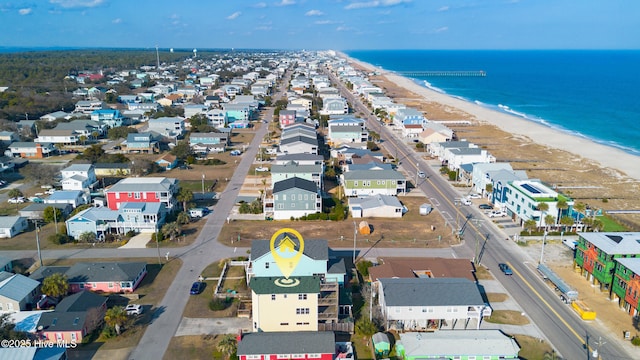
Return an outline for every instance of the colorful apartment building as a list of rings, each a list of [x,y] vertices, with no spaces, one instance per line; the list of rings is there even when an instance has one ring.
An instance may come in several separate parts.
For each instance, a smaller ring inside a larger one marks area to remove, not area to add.
[[[599,286],[600,290],[610,292],[618,264],[618,259],[625,258],[634,258],[640,255],[640,233],[636,232],[632,233],[618,232],[594,232],[592,233],[579,233],[574,262],[575,266],[580,269],[580,274],[593,284]]]
[[[634,317],[638,315],[638,311],[640,304],[640,258],[617,258],[618,266],[616,266],[613,280],[611,297],[615,300],[617,299],[620,307],[624,308],[627,313]]]

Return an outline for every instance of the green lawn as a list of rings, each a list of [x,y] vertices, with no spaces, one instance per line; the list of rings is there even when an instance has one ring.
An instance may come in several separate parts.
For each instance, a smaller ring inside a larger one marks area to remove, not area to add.
[[[603,215],[603,216],[596,217],[603,223],[604,227],[602,231],[607,232],[609,232],[628,231],[629,229],[623,225],[618,223],[608,216],[607,215]]]

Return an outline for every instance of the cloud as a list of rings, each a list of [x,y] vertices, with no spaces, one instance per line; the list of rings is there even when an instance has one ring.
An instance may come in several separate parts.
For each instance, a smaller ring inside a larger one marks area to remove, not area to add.
[[[49,0],[50,4],[58,5],[64,8],[90,8],[98,6],[104,3],[106,0]]]
[[[242,12],[238,11],[228,16],[227,17],[226,19],[230,20],[234,20],[240,16]]]
[[[338,23],[336,21],[328,20],[317,20],[319,21],[315,21],[314,24],[319,25],[325,25]]]
[[[267,6],[268,5],[264,2],[260,2],[255,4],[252,6],[255,8],[266,8]]]
[[[306,15],[304,16],[320,16],[325,14],[322,11],[313,9],[315,10],[310,10],[304,14]]]
[[[281,0],[280,2],[275,4],[277,6],[287,6],[296,4],[296,1],[294,0]]]
[[[341,25],[336,28],[336,31],[347,31],[352,30],[354,29],[346,26]]]
[[[32,8],[20,8],[22,9],[18,9],[20,10],[18,11],[20,15],[27,15],[31,13],[32,12]]]
[[[362,2],[355,2],[351,3],[344,8],[348,10],[356,9],[369,8],[386,7],[395,6],[411,2],[411,0],[372,0],[374,1]]]
[[[122,23],[122,19],[120,18],[115,18],[117,19],[113,19],[112,22],[114,24],[118,24]]]
[[[272,27],[267,25],[262,25],[264,26],[259,26],[255,28],[255,30],[262,31],[268,31],[272,30]]]
[[[441,12],[447,11],[451,8],[448,6],[443,6],[441,7],[436,11]]]
[[[447,31],[448,31],[448,27],[446,26],[442,27],[432,30],[434,31],[431,32],[438,34],[436,33],[441,33]]]

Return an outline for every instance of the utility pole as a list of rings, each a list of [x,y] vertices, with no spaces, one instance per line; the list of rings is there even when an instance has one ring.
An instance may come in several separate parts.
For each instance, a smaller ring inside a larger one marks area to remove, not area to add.
[[[601,346],[605,345],[607,343],[603,341],[601,336],[600,335],[596,344],[597,348],[593,350],[592,357],[596,359],[600,359],[600,350]]]
[[[546,241],[547,232],[545,229],[543,236],[542,242],[541,251],[540,257],[539,264],[543,264],[544,249]]]
[[[157,64],[157,69],[159,69],[160,65],[159,57],[158,46],[157,44],[155,47],[156,48]]]
[[[357,232],[357,228],[356,223],[357,222],[353,221],[354,227],[354,236],[353,253],[353,262],[355,266],[356,258],[356,246]]]
[[[202,177],[202,193],[204,196],[204,185],[205,175],[203,172]]]
[[[34,220],[36,234],[37,252],[40,264],[40,268],[41,267],[43,266],[43,262],[41,252],[40,246],[39,233],[38,220]]]

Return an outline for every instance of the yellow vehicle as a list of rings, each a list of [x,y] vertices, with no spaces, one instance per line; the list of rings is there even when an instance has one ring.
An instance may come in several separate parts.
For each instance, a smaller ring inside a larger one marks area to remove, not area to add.
[[[580,316],[583,320],[595,320],[596,316],[596,312],[591,310],[584,302],[577,300],[571,303],[572,306]]]

